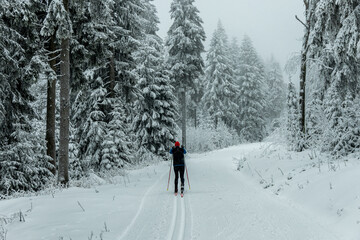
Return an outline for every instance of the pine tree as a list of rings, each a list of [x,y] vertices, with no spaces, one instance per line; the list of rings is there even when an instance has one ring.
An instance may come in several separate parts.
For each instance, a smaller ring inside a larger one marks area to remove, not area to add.
[[[78,142],[76,140],[75,130],[73,125],[71,123],[70,125],[70,130],[69,151],[69,175],[70,179],[79,180],[83,177],[86,173],[84,169],[86,167],[80,159],[79,152],[80,146]]]
[[[265,103],[265,93],[263,88],[264,84],[264,67],[253,46],[249,37],[245,36],[241,45],[240,79],[239,107],[240,129],[240,134],[244,140],[252,142],[253,141],[261,141],[265,136],[265,120],[263,114]]]
[[[91,95],[91,99],[88,103],[91,107],[90,113],[83,129],[82,135],[80,139],[80,155],[81,161],[85,163],[86,168],[89,168],[97,172],[103,170],[102,159],[102,145],[107,132],[107,126],[105,121],[106,115],[104,112],[104,107],[108,105],[106,97],[107,93],[101,78],[96,79],[97,86]]]
[[[328,90],[323,101],[324,106],[324,110],[327,121],[328,121],[326,130],[324,131],[325,139],[324,150],[328,151],[332,151],[339,141],[339,134],[340,136],[339,127],[339,121],[342,117],[341,106],[342,100],[339,91],[338,92],[339,86],[334,82]]]
[[[270,60],[267,64],[266,75],[266,80],[265,78],[267,89],[267,101],[266,110],[269,120],[270,121],[279,118],[282,111],[284,109],[286,96],[286,88],[283,79],[282,71],[279,63],[272,56]]]
[[[238,105],[234,101],[238,92],[233,77],[233,68],[230,59],[229,48],[225,31],[220,22],[219,22],[216,30],[213,35],[207,57],[206,68],[205,92],[203,99],[204,108],[208,110],[214,121],[216,128],[219,121],[224,121],[229,127],[236,121],[236,110],[238,109]]]
[[[201,109],[201,100],[204,94],[205,89],[205,77],[203,74],[201,77],[197,78],[194,82],[194,87],[188,91],[188,96],[186,101],[188,104],[187,109],[187,113],[188,119],[192,119],[194,122],[194,127],[197,128],[199,124],[200,113]]]
[[[164,156],[168,147],[175,139],[175,132],[176,126],[175,122],[176,110],[175,100],[172,97],[173,89],[170,84],[170,81],[164,69],[163,47],[161,39],[156,34],[158,21],[154,7],[150,2],[146,2],[147,9],[145,36],[143,40],[143,45],[137,55],[138,65],[138,74],[140,78],[136,88],[140,90],[141,97],[135,102],[136,112],[133,128],[137,135],[139,146],[142,150],[143,155],[148,151],[159,156]]]
[[[48,170],[49,166],[47,162],[45,151],[45,143],[41,137],[36,134],[38,121],[31,105],[34,98],[29,89],[32,83],[39,73],[37,67],[39,60],[34,58],[35,53],[40,42],[36,32],[37,28],[35,27],[38,22],[34,7],[37,2],[24,2],[3,1],[0,5],[0,44],[3,48],[0,54],[0,95],[0,137],[2,140],[0,144],[0,194],[10,194],[16,191],[35,191],[41,189],[45,183],[49,181],[51,173]]]
[[[299,124],[299,113],[298,100],[296,90],[294,84],[290,81],[288,86],[287,101],[287,114],[288,112],[287,119],[287,137],[288,143],[290,150],[298,150],[299,142],[300,131]]]
[[[308,103],[308,105],[306,109],[306,114],[307,124],[306,126],[308,141],[310,144],[310,146],[314,146],[323,144],[324,143],[320,140],[323,134],[325,129],[326,121],[324,123],[324,119],[326,119],[323,106],[323,102],[320,98],[320,94],[321,95],[319,91],[315,91],[311,97],[312,100]]]
[[[356,114],[357,110],[355,107],[354,100],[352,95],[349,90],[346,97],[341,106],[342,117],[339,120],[339,127],[338,136],[339,140],[337,144],[332,151],[333,154],[337,156],[345,156],[353,152],[360,147],[360,133],[359,122],[356,118]]]
[[[142,24],[144,21],[143,17],[144,7],[142,0],[115,0],[114,5],[113,18],[115,25],[111,28],[115,35],[115,40],[111,43],[113,54],[114,82],[113,87],[121,90],[120,94],[122,95],[129,106],[128,111],[130,112],[131,107],[130,104],[133,100],[137,98],[137,91],[135,87],[138,80],[138,77],[136,73],[136,60],[134,55],[141,45],[140,39],[143,37],[143,33]]]
[[[72,12],[71,18],[73,25],[74,32],[78,33],[73,37],[72,46],[71,63],[72,61],[72,73],[73,79],[71,87],[73,91],[72,101],[76,98],[77,93],[87,85],[92,83],[87,81],[90,79],[86,74],[90,73],[95,76],[92,79],[99,77],[103,79],[109,79],[110,71],[110,60],[112,56],[112,49],[111,45],[114,41],[115,35],[112,29],[115,24],[113,17],[114,5],[113,1],[109,0],[100,1],[92,0],[87,1],[73,1],[70,7]],[[111,92],[114,87],[109,83],[105,82],[108,92]]]
[[[172,73],[172,78],[179,94],[181,90],[181,96],[179,97],[182,109],[182,143],[186,146],[186,95],[187,89],[194,88],[194,81],[199,78],[203,71],[204,64],[201,55],[204,50],[203,42],[205,39],[205,35],[198,9],[193,4],[195,0],[173,0],[171,7],[171,19],[173,19],[173,23],[169,29],[166,44],[169,53],[168,62],[169,67]]]
[[[239,85],[240,83],[240,68],[241,58],[240,48],[238,44],[238,40],[235,38],[233,38],[231,43],[230,46],[230,58],[233,70],[233,75],[234,83]]]
[[[134,163],[133,155],[134,156],[132,143],[129,136],[130,126],[126,125],[125,114],[125,110],[122,101],[118,99],[113,99],[113,102],[110,104],[113,106],[113,110],[110,114],[111,119],[107,126],[107,132],[104,138],[102,146],[101,145],[102,153],[101,168],[105,170],[117,170],[127,165]]]

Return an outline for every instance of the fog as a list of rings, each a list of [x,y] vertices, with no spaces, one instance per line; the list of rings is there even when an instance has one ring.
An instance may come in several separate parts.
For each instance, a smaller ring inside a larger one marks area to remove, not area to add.
[[[235,36],[240,43],[245,33],[253,40],[253,43],[259,54],[264,60],[269,59],[273,54],[283,67],[289,56],[295,52],[300,52],[304,28],[295,18],[296,14],[303,20],[304,5],[302,0],[195,0],[195,5],[200,12],[207,38],[205,44],[205,48],[208,49],[210,39],[217,25],[218,20],[221,20],[230,40]],[[158,33],[161,37],[165,38],[168,30],[172,22],[169,11],[172,0],[154,0],[160,20],[160,29]]]

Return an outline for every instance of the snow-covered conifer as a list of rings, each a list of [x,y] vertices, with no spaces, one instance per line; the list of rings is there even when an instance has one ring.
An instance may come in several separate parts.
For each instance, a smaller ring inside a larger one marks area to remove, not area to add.
[[[298,99],[296,90],[294,84],[291,82],[289,82],[287,96],[287,114],[288,112],[287,119],[287,138],[290,151],[291,150],[298,150],[298,143],[300,134],[299,123],[299,114]]]
[[[80,156],[85,165],[95,171],[99,171],[102,170],[102,145],[107,132],[106,125],[106,115],[103,110],[108,103],[106,98],[107,92],[103,85],[102,81],[99,77],[96,81],[97,86],[91,94],[89,103],[90,105],[90,113],[88,117],[82,132],[80,142]]]
[[[173,22],[168,32],[168,36],[166,41],[166,45],[168,52],[167,62],[172,75],[171,77],[180,101],[182,116],[182,143],[186,146],[186,95],[187,89],[194,88],[195,80],[198,79],[203,72],[204,63],[201,55],[204,51],[203,41],[205,40],[205,33],[202,24],[202,19],[200,18],[198,9],[194,5],[194,0],[174,0],[171,4],[171,18]]]
[[[273,55],[270,60],[266,66],[266,79],[265,77],[266,86],[268,87],[266,96],[267,98],[266,111],[268,115],[269,121],[279,118],[281,113],[285,106],[286,92],[286,87],[284,82],[281,68],[279,63],[275,60]]]
[[[236,114],[238,107],[235,101],[238,93],[237,87],[234,83],[233,74],[233,67],[231,63],[230,58],[227,36],[221,22],[219,22],[211,40],[210,48],[207,55],[206,64],[205,87],[204,95],[202,100],[205,108],[210,114],[214,120],[215,126],[216,128],[219,121],[224,121],[229,126],[235,123],[237,119]]]
[[[142,27],[144,11],[143,0],[129,0],[125,1],[121,0],[114,0],[114,9],[113,14],[114,26],[112,27],[115,37],[111,44],[113,53],[115,85],[114,88],[119,89],[126,102],[131,110],[130,103],[137,98],[137,89],[135,88],[138,78],[136,71],[136,60],[134,55],[141,45],[140,39],[143,37],[144,32]]]
[[[264,67],[262,62],[253,46],[251,39],[247,36],[245,36],[240,47],[241,56],[240,67],[239,99],[238,105],[239,103],[240,134],[244,140],[252,142],[253,141],[261,141],[265,136],[265,120],[263,112],[265,108],[264,73]]]
[[[113,106],[113,110],[110,113],[110,121],[107,125],[107,132],[105,136],[101,147],[102,149],[101,169],[106,170],[110,170],[115,171],[121,168],[126,164],[133,164],[133,147],[129,135],[130,127],[126,123],[125,116],[125,112],[122,101],[119,99],[113,99],[111,105]]]
[[[339,124],[337,134],[338,141],[336,145],[332,151],[332,154],[336,156],[344,156],[348,154],[353,152],[360,147],[360,134],[359,119],[356,118],[356,112],[358,111],[355,106],[353,96],[349,90],[345,98],[345,99],[341,105],[341,113],[342,111],[341,117],[339,120]]]
[[[38,29],[36,28],[38,21],[37,17],[33,8],[36,2],[21,1],[17,2],[11,1],[2,1],[0,5],[0,44],[2,48],[0,55],[0,96],[0,138],[2,139],[0,143],[0,176],[1,194],[7,194],[22,190],[38,190],[48,181],[51,174],[48,169],[47,159],[44,152],[45,148],[45,143],[41,136],[37,135],[38,126],[38,121],[30,103],[35,99],[30,92],[30,86],[39,73],[33,57],[40,43],[39,38],[35,33]]]
[[[164,156],[168,147],[175,139],[175,134],[176,126],[175,122],[176,110],[175,100],[173,97],[173,89],[164,68],[163,48],[161,39],[156,34],[158,21],[154,6],[149,2],[147,2],[147,16],[145,16],[147,29],[145,29],[145,36],[143,40],[143,45],[137,54],[138,66],[138,74],[140,78],[137,87],[139,89],[141,97],[135,102],[136,114],[133,126],[136,133],[140,148],[144,148],[154,154],[160,156]]]

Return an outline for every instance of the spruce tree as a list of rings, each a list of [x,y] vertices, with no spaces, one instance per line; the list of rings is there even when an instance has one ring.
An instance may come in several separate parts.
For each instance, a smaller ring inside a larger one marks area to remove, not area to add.
[[[285,106],[286,92],[286,87],[284,82],[281,68],[279,63],[275,60],[273,56],[272,56],[266,67],[266,76],[265,80],[267,88],[267,98],[266,111],[270,122],[275,119],[279,118],[281,113]]]
[[[91,169],[98,172],[104,169],[104,165],[102,163],[102,145],[107,132],[107,126],[105,121],[106,115],[104,112],[105,106],[108,105],[106,97],[107,93],[101,78],[96,78],[96,86],[95,90],[91,93],[90,100],[88,103],[90,106],[90,113],[83,129],[82,135],[80,139],[80,157],[87,169],[85,170]]]
[[[173,22],[169,30],[166,45],[169,53],[167,62],[172,73],[172,79],[177,92],[178,94],[181,90],[181,96],[179,96],[182,115],[182,144],[186,145],[186,94],[188,89],[194,88],[194,82],[203,72],[203,68],[204,64],[201,55],[204,51],[203,41],[205,40],[205,35],[198,9],[193,4],[195,0],[173,0],[170,11]]]
[[[163,47],[161,39],[156,35],[158,21],[156,14],[155,8],[148,0],[146,3],[147,15],[144,16],[145,21],[145,35],[143,41],[143,45],[137,53],[139,82],[136,87],[139,89],[141,97],[135,102],[136,112],[136,116],[134,120],[133,128],[136,133],[140,148],[143,155],[148,151],[159,156],[165,156],[169,145],[174,142],[176,126],[175,122],[176,110],[175,100],[172,96],[173,90],[168,77],[164,69]],[[144,156],[139,156],[140,159]]]
[[[316,65],[319,75],[317,78],[320,86],[319,90],[320,96],[329,125],[324,132],[325,145],[324,150],[333,151],[334,147],[338,145],[342,138],[343,132],[339,119],[346,117],[342,115],[341,106],[345,100],[347,95],[351,95],[354,99],[358,97],[358,85],[359,61],[358,34],[360,26],[358,20],[360,15],[359,11],[360,3],[348,1],[338,1],[332,0],[328,1],[322,0],[306,0],[308,11],[306,11],[307,27],[309,34],[308,47],[307,45],[309,58],[314,59],[311,64]]]
[[[297,150],[299,145],[300,128],[299,127],[299,109],[297,93],[294,84],[291,82],[289,82],[287,96],[287,139],[290,151],[291,150]]]
[[[125,109],[121,100],[117,99],[113,99],[111,103],[113,109],[110,113],[110,121],[106,127],[107,131],[103,142],[101,146],[102,156],[100,165],[103,170],[111,170],[115,171],[127,165],[135,163],[133,157],[134,155],[134,147],[130,138],[131,135],[129,133],[131,129],[126,122]]]
[[[334,82],[328,90],[323,100],[324,108],[325,115],[328,122],[327,127],[324,133],[325,144],[324,145],[324,150],[328,151],[332,151],[338,143],[340,139],[339,140],[340,133],[339,122],[342,116],[341,105],[342,102],[340,94],[338,90],[339,86]]]
[[[229,48],[225,31],[220,22],[211,39],[210,48],[207,55],[206,64],[205,87],[205,93],[202,100],[204,105],[204,108],[208,110],[214,121],[216,128],[219,121],[223,121],[230,127],[236,120],[236,111],[239,106],[235,103],[236,95],[238,94],[238,90],[234,82],[232,65],[230,59]]]
[[[244,140],[252,142],[255,141],[261,141],[265,136],[265,119],[263,113],[265,109],[264,75],[264,67],[262,62],[258,56],[255,49],[252,44],[251,39],[247,36],[245,36],[240,47],[241,58],[240,65],[240,80],[239,87],[240,91],[238,99],[239,103],[240,134]]]
[[[341,106],[342,117],[339,120],[338,142],[332,151],[335,156],[345,156],[353,152],[360,147],[360,132],[359,121],[356,117],[356,113],[357,111],[355,103],[354,105],[354,100],[352,95],[349,90]]]
[[[0,8],[0,44],[3,48],[0,54],[0,60],[2,63],[0,67],[0,137],[2,140],[0,144],[0,194],[10,194],[16,191],[35,191],[41,189],[45,183],[49,181],[51,173],[48,170],[49,166],[47,160],[45,150],[45,143],[41,136],[37,135],[37,131],[38,119],[31,105],[34,98],[29,89],[39,73],[37,65],[41,63],[40,58],[34,58],[38,45],[42,45],[36,33],[38,20],[34,8],[37,2],[25,2],[2,1]]]
[[[114,5],[113,16],[114,24],[111,28],[115,35],[113,42],[111,44],[113,56],[114,84],[110,83],[115,88],[121,89],[119,92],[129,106],[128,110],[130,114],[131,107],[130,103],[137,98],[137,91],[135,87],[138,80],[138,77],[136,73],[136,60],[134,55],[138,50],[141,45],[140,39],[143,37],[143,31],[142,27],[144,11],[143,1],[139,0],[115,0]]]

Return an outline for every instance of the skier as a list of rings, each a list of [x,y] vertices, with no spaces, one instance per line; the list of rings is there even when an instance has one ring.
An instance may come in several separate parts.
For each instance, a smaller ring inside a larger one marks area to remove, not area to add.
[[[178,178],[180,173],[181,185],[181,196],[183,196],[184,188],[184,184],[185,178],[184,180],[185,165],[184,154],[186,154],[187,153],[184,147],[182,145],[180,148],[180,144],[177,140],[175,143],[175,146],[171,148],[170,153],[171,154],[173,155],[173,162],[175,177],[175,196],[177,195],[178,191]]]

